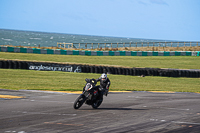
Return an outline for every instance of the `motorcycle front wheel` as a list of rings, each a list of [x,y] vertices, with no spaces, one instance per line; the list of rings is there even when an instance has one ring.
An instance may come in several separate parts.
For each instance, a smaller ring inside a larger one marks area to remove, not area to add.
[[[84,95],[80,95],[76,100],[74,103],[74,109],[78,109],[82,106],[85,101],[85,96]]]

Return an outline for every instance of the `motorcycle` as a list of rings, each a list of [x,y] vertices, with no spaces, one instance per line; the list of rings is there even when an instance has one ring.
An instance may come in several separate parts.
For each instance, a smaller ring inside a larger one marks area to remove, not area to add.
[[[83,89],[83,93],[75,100],[74,105],[74,109],[79,109],[84,103],[88,105],[91,105],[93,109],[97,109],[101,104],[103,101],[103,97],[101,97],[101,95],[97,86],[96,85],[97,83],[95,79],[85,79],[86,83],[87,82]]]

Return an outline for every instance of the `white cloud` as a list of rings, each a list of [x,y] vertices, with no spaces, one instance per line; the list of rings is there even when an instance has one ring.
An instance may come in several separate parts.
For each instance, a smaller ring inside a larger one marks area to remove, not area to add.
[[[150,0],[150,3],[154,4],[167,5],[168,7],[168,4],[163,0]]]

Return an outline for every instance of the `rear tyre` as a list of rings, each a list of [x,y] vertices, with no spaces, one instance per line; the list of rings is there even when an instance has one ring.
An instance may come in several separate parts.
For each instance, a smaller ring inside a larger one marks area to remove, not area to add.
[[[74,103],[74,109],[78,109],[82,106],[85,101],[85,96],[84,95],[80,95],[76,100]]]
[[[103,101],[103,97],[102,99],[96,100],[92,105],[93,109],[97,109],[101,104]]]

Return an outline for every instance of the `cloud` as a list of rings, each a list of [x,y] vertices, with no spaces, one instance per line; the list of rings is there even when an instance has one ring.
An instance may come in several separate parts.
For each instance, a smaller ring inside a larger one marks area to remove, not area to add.
[[[138,3],[143,5],[147,5],[148,4],[142,1],[138,1]]]
[[[163,0],[150,0],[150,3],[155,4],[163,5],[167,5],[168,7],[168,4]]]
[[[165,5],[169,6],[168,3],[167,3],[163,0],[147,0],[149,1],[145,0],[137,0],[138,3],[146,6],[148,5],[155,4],[161,5]]]

